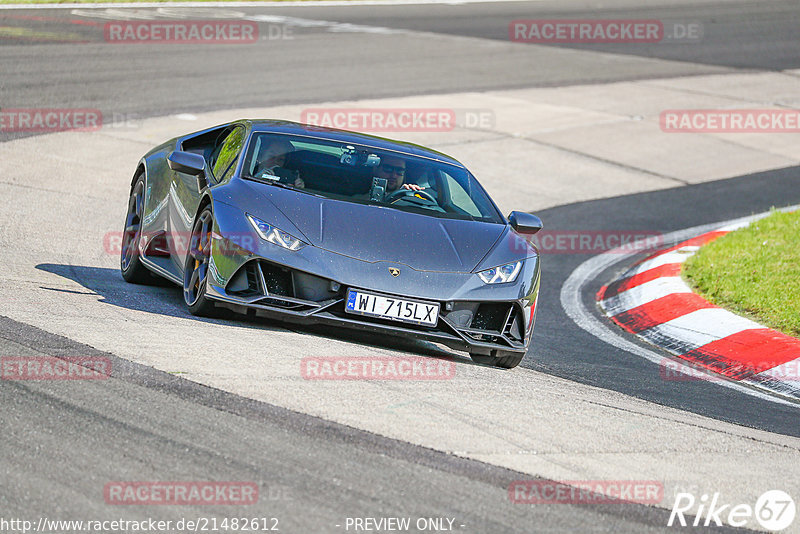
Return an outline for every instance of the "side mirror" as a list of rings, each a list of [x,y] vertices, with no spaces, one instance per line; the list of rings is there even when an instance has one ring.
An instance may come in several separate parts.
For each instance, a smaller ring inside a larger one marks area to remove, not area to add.
[[[180,151],[173,151],[168,156],[168,166],[174,171],[196,176],[205,172],[206,161],[204,157],[198,154]]]
[[[205,178],[206,161],[204,157],[198,154],[180,151],[173,151],[168,155],[167,160],[168,165],[173,171],[197,177],[197,183],[198,191],[201,191],[207,187],[207,182]]]
[[[508,217],[509,222],[513,229],[519,233],[524,234],[534,234],[543,228],[543,224],[541,220],[538,216],[529,213],[517,211],[512,211]]]

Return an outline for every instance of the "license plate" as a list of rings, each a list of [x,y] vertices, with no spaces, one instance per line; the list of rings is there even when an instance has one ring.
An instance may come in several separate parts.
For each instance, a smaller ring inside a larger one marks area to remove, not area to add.
[[[438,303],[430,303],[415,301],[399,298],[383,296],[349,289],[345,310],[350,313],[430,326],[436,326],[438,318],[439,308]]]

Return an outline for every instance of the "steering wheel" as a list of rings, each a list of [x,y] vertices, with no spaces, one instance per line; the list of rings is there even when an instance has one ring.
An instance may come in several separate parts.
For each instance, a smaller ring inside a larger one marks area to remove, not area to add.
[[[422,199],[430,201],[438,206],[437,200],[429,193],[425,190],[413,191],[415,190],[405,189],[401,188],[388,194],[385,198],[385,202],[389,203],[393,203],[405,197],[422,197]]]

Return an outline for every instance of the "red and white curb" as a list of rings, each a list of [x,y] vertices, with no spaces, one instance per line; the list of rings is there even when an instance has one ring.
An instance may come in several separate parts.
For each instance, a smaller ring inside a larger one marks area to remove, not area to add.
[[[682,264],[702,246],[735,229],[749,225],[749,220],[712,230],[683,241],[650,257],[634,266],[598,292],[596,297],[600,307],[619,326],[693,364],[731,380],[800,400],[800,340],[776,331],[714,305],[692,291],[680,276]],[[681,365],[683,373],[692,369]]]

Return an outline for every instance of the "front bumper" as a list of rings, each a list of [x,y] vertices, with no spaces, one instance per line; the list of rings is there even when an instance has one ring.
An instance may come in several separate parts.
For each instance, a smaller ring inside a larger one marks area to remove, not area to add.
[[[528,258],[515,283],[486,285],[473,273],[418,271],[405,264],[385,261],[367,262],[308,245],[299,251],[289,251],[260,239],[240,217],[220,217],[227,206],[216,206],[217,221],[224,221],[215,233],[206,296],[237,312],[298,324],[310,325],[315,324],[343,327],[389,335],[415,338],[440,343],[453,349],[488,355],[496,350],[524,353],[528,348],[533,328],[540,273],[538,257]],[[403,298],[439,302],[440,316],[436,326],[417,325],[346,313],[344,309],[346,292],[350,288]],[[400,268],[400,276],[392,276],[389,268]]]

